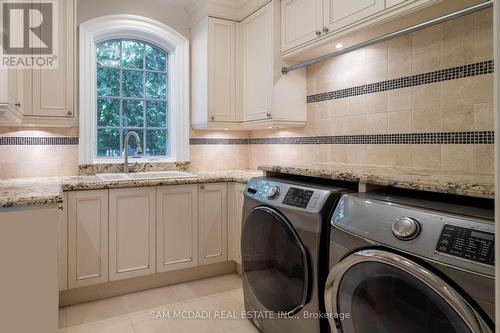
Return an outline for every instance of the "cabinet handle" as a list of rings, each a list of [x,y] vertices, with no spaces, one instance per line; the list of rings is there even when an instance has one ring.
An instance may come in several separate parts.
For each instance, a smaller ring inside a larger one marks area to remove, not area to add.
[[[272,114],[271,116],[271,113],[268,113],[266,114],[267,118],[271,118]]]
[[[20,108],[21,107],[21,103],[19,102],[18,102],[14,104],[17,108]]]
[[[73,112],[69,110],[68,112],[67,110],[67,115],[70,116],[74,113]]]
[[[323,27],[323,31],[325,34],[329,32],[329,28],[327,27]]]
[[[321,36],[322,32],[320,30],[316,30],[318,31],[315,31],[315,33],[317,36]]]
[[[205,189],[205,185],[200,185],[200,189],[203,190]]]
[[[215,120],[215,117],[213,116],[211,116],[211,120]]]

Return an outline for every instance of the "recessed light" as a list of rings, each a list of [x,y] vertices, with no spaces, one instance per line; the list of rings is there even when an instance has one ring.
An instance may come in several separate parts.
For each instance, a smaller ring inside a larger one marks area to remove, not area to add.
[[[228,131],[229,129],[228,128],[224,128],[224,131]]]
[[[335,49],[340,49],[344,46],[343,45],[342,43],[337,43],[335,47],[337,48]]]

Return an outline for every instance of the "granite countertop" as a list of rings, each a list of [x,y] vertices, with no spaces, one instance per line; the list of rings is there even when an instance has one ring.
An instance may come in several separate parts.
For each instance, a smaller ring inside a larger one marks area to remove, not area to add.
[[[232,182],[247,183],[251,178],[263,175],[262,171],[252,170],[232,170],[210,171],[201,171],[193,170],[188,172],[197,176],[193,178],[184,178],[141,180],[103,181],[94,176],[54,177],[32,178],[8,179],[0,180],[0,208],[43,205],[53,205],[63,203],[62,191],[68,191],[102,189],[172,185],[205,183],[226,182]]]
[[[368,184],[418,190],[483,198],[494,199],[495,195],[494,176],[492,174],[453,172],[448,171],[444,172],[401,168],[367,167],[338,164],[324,163],[317,163],[315,164],[300,164],[268,165],[260,166],[259,169],[268,172],[297,175],[356,182],[362,182]]]

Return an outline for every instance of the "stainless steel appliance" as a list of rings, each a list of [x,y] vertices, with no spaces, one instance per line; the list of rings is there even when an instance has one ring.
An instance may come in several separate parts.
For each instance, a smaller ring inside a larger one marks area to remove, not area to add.
[[[332,332],[348,333],[407,332],[423,333],[464,332],[481,333],[494,331],[494,229],[493,210],[467,207],[461,205],[377,194],[348,194],[341,199],[332,218],[330,254],[330,270],[325,289],[325,303]]]
[[[249,182],[245,191],[241,247],[245,309],[249,318],[261,332],[271,333],[280,332],[323,332],[328,330],[328,323],[326,319],[320,319],[319,315],[324,308],[323,299],[323,288],[328,272],[329,221],[334,209],[342,194],[349,190],[342,188],[337,188],[275,178],[255,178]]]

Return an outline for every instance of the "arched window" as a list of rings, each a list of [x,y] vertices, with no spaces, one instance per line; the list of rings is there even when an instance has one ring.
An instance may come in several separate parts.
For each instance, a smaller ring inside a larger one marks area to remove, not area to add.
[[[188,41],[175,31],[160,23],[146,18],[129,15],[115,15],[97,18],[82,24],[80,28],[80,164],[123,162],[124,148],[132,156],[136,155],[136,143],[134,138],[129,141],[129,147],[125,147],[124,137],[130,131],[136,131],[141,139],[143,161],[187,161],[189,156],[189,122]]]

